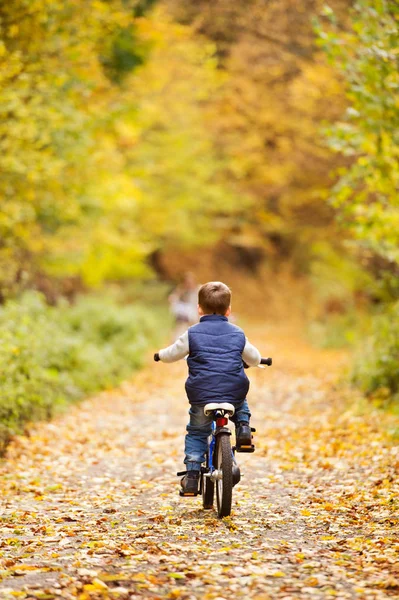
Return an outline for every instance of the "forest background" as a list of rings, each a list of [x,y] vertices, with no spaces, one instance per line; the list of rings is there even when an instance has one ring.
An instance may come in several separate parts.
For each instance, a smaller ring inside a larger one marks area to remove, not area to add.
[[[232,284],[238,311],[302,319],[314,344],[359,346],[350,377],[376,405],[393,407],[399,402],[399,34],[399,6],[395,0],[332,0],[328,5],[317,0],[247,0],[243,2],[192,0],[13,0],[0,3],[0,343],[0,435],[2,446],[31,419],[49,417],[67,401],[118,382],[138,366],[144,349],[164,338],[170,323],[165,309],[167,293],[188,268],[201,279],[224,279]]]

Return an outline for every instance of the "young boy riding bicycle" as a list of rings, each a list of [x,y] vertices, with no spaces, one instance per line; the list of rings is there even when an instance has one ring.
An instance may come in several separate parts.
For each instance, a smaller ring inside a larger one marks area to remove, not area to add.
[[[197,493],[201,467],[207,450],[207,439],[211,432],[212,424],[212,416],[205,416],[203,409],[208,402],[228,402],[234,405],[235,413],[231,420],[236,424],[236,441],[237,451],[242,446],[252,445],[252,435],[249,423],[251,415],[246,398],[249,388],[249,381],[244,371],[244,362],[249,366],[256,366],[260,364],[261,356],[258,350],[250,343],[241,329],[227,320],[231,312],[231,291],[223,282],[208,282],[200,287],[198,295],[198,310],[200,317],[200,322],[191,327],[177,339],[175,343],[157,353],[154,358],[170,364],[187,356],[189,375],[186,382],[186,391],[190,405],[190,418],[185,439],[185,463],[187,467],[187,473],[180,482],[184,493]]]

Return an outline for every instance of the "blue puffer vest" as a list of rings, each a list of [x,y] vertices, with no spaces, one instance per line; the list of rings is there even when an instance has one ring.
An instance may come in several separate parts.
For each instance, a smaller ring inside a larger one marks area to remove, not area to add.
[[[225,402],[238,403],[245,399],[249,388],[249,381],[243,369],[242,354],[246,341],[244,332],[238,327],[228,322],[227,317],[214,314],[201,317],[200,322],[188,329],[189,344],[189,355],[187,360],[189,369],[189,374],[186,384],[186,391],[190,404],[204,405],[209,402]]]

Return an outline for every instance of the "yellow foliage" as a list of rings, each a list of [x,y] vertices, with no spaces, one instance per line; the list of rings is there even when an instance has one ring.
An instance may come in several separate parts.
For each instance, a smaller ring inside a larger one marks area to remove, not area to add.
[[[213,148],[213,138],[207,127],[207,102],[218,90],[223,77],[217,69],[212,45],[196,42],[191,28],[175,24],[161,10],[150,16],[134,18],[135,0],[93,1],[89,3],[37,0],[27,6],[23,0],[18,0],[0,9],[0,142],[2,177],[0,188],[0,288],[9,289],[43,269],[54,276],[81,275],[88,285],[96,285],[105,279],[146,275],[145,257],[161,245],[180,239],[185,243],[216,239],[221,230],[208,225],[217,212],[231,212],[239,203],[221,179],[223,164]],[[114,46],[123,35],[129,35],[127,48]],[[132,61],[127,71],[122,60]]]

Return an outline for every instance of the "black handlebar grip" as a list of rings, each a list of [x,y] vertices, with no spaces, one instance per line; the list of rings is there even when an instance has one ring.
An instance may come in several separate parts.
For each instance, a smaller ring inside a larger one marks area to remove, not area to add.
[[[158,352],[154,354],[154,360],[155,362],[159,362],[160,360],[159,354]]]
[[[270,366],[272,365],[272,358],[270,357],[268,358],[262,358],[260,362],[260,364],[262,364]]]

